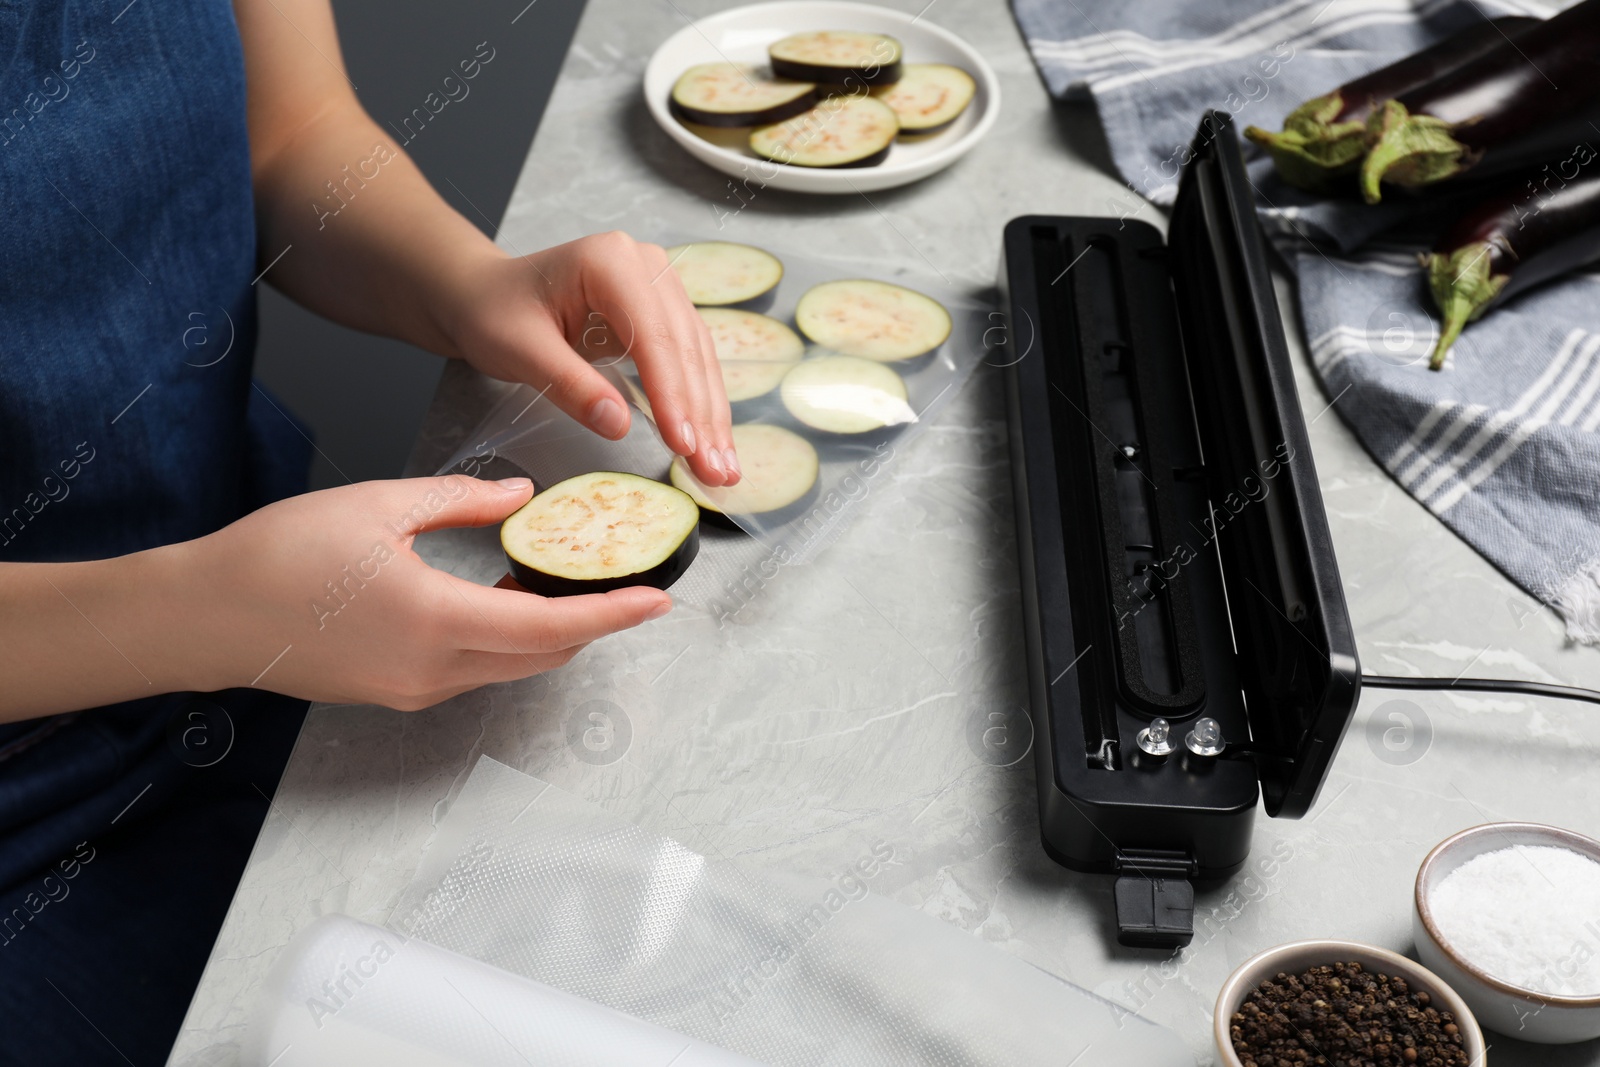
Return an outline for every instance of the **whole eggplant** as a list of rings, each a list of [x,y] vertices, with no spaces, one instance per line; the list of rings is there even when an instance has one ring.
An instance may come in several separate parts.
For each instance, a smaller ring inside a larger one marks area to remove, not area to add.
[[[1508,169],[1537,166],[1571,150],[1577,141],[1600,138],[1600,0],[1584,0],[1518,35],[1509,48],[1495,49],[1435,80],[1383,102],[1368,118],[1368,145],[1360,180],[1363,195],[1370,204],[1381,199],[1380,181],[1416,188],[1475,170],[1481,176]]]
[[[1600,260],[1600,173],[1588,173],[1565,181],[1561,171],[1570,168],[1576,175],[1582,167],[1595,163],[1600,154],[1590,149],[1567,160],[1568,167],[1548,166],[1523,185],[1500,192],[1473,207],[1442,235],[1426,259],[1430,290],[1443,319],[1442,333],[1430,361],[1430,368],[1438,370],[1463,328],[1493,307],[1522,292],[1572,270]]]
[[[1509,42],[1541,22],[1531,17],[1511,16],[1477,22],[1429,47],[1348,82],[1329,93],[1304,102],[1285,117],[1282,131],[1275,133],[1251,125],[1243,134],[1271,154],[1278,174],[1291,185],[1317,192],[1330,190],[1336,179],[1356,169],[1366,149],[1367,120],[1376,104],[1411,91],[1495,49],[1509,47]]]

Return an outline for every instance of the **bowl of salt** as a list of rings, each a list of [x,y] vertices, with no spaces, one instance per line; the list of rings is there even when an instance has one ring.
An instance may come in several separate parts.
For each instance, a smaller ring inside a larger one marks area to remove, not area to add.
[[[1413,926],[1418,953],[1424,965],[1447,981],[1469,1005],[1482,1026],[1520,1040],[1548,1044],[1578,1042],[1600,1037],[1600,841],[1560,828],[1536,823],[1502,822],[1471,827],[1439,843],[1422,862],[1415,884]]]

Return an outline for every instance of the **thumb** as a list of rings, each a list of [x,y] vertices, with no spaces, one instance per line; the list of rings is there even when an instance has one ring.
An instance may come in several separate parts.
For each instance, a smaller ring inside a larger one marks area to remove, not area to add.
[[[484,526],[502,521],[532,497],[535,488],[531,479],[519,477],[490,482],[453,473],[444,477],[407,479],[392,481],[392,499],[384,502],[386,526],[397,535],[406,536],[441,529]]]

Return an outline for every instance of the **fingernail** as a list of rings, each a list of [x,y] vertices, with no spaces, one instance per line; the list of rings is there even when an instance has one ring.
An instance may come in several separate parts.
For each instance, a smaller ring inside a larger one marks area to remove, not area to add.
[[[497,480],[496,485],[509,492],[519,492],[531,488],[533,484],[530,478],[523,477],[514,477]]]
[[[672,602],[669,600],[660,604],[649,612],[646,617],[646,621],[652,621],[660,618],[669,613],[673,606]]]
[[[706,453],[706,461],[711,468],[720,474],[725,473],[725,468],[723,459],[720,453],[715,449],[708,449]]]
[[[608,397],[603,397],[592,405],[588,414],[588,424],[596,432],[609,439],[619,438],[626,432],[627,426],[626,413],[616,401]]]
[[[734,449],[730,448],[723,451],[725,459],[725,468],[730,472],[736,475],[742,475],[742,470],[738,462]]]
[[[685,451],[685,455],[692,455],[696,450],[696,438],[692,426],[688,421],[684,421],[681,426],[681,434]]]

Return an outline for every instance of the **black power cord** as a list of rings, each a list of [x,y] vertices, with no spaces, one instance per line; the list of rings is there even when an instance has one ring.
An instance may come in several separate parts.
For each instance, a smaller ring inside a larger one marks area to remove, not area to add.
[[[1600,692],[1582,688],[1519,680],[1468,678],[1453,679],[1438,677],[1401,677],[1361,674],[1361,685],[1379,688],[1438,691],[1454,689],[1459,690],[1512,693],[1574,700],[1600,704]]]

